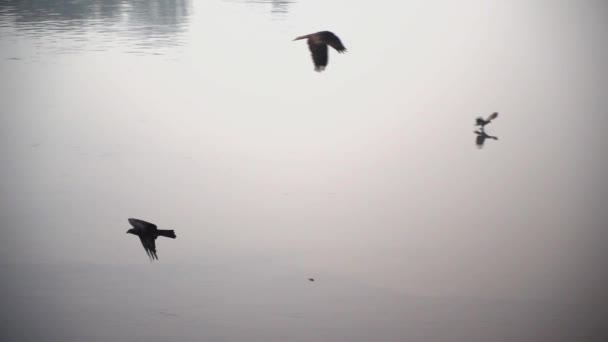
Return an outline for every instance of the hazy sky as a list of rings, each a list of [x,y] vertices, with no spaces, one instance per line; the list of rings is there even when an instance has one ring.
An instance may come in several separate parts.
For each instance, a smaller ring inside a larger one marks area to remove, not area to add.
[[[608,126],[606,89],[608,50],[608,5],[602,1],[382,1],[366,2],[314,0],[279,4],[214,1],[107,2],[107,8],[84,4],[78,8],[49,9],[66,15],[53,16],[10,1],[0,6],[0,202],[0,261],[11,271],[22,265],[127,265],[151,268],[137,238],[125,235],[131,216],[177,231],[177,240],[157,240],[159,264],[240,267],[280,263],[288,272],[337,276],[403,294],[546,300],[580,300],[604,293],[606,269],[608,175],[604,130]],[[306,44],[293,37],[327,29],[339,35],[349,52],[342,55],[330,51],[328,69],[315,74]],[[475,147],[474,118],[497,111],[501,114],[486,130],[497,137],[480,150]]]

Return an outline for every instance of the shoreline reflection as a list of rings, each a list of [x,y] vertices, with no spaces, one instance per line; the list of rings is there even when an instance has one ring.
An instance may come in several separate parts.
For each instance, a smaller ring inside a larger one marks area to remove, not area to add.
[[[102,1],[86,0],[74,2],[33,0],[29,1],[9,0],[0,3],[0,32],[7,31],[17,36],[26,36],[37,40],[36,48],[46,50],[66,52],[83,50],[90,45],[95,45],[92,50],[110,50],[111,46],[118,44],[128,52],[135,50],[139,53],[149,53],[149,50],[179,46],[185,43],[182,37],[188,29],[193,10],[191,0],[155,0],[143,1],[109,0]]]

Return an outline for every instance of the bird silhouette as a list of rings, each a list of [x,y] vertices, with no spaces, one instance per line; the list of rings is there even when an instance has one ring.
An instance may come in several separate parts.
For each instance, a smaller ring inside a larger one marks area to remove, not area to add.
[[[477,147],[481,149],[482,148],[484,144],[486,139],[489,139],[498,140],[498,137],[489,135],[482,129],[473,132],[476,134],[477,134],[476,139],[476,143]]]
[[[476,121],[475,125],[480,127],[482,129],[493,120],[498,117],[498,112],[495,112],[490,115],[489,115],[487,119],[484,119],[481,117],[476,118]]]
[[[324,70],[328,63],[328,51],[327,44],[340,53],[346,52],[347,50],[337,36],[333,33],[329,31],[321,31],[306,35],[300,36],[294,39],[295,40],[307,39],[307,41],[315,67],[315,71],[320,72]]]
[[[129,218],[128,221],[134,227],[128,230],[126,234],[132,234],[138,236],[141,242],[143,247],[151,261],[155,259],[158,260],[158,258],[156,250],[155,241],[158,236],[162,236],[170,238],[175,239],[176,237],[174,230],[163,230],[157,229],[156,225],[139,219]]]

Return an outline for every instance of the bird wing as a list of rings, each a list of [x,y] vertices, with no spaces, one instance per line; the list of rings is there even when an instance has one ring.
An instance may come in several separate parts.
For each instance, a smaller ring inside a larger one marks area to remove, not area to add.
[[[146,235],[142,236],[140,235],[139,237],[143,247],[149,257],[151,261],[155,259],[158,260],[157,253],[156,255],[155,239],[156,238],[151,235]]]
[[[340,53],[342,53],[346,52],[346,49],[339,38],[334,34],[333,34],[329,37],[328,38],[326,43]]]
[[[312,58],[315,66],[315,70],[320,72],[320,71],[324,70],[328,63],[328,49],[326,44],[314,42],[314,41],[309,39],[308,43]]]
[[[493,113],[488,117],[486,121],[488,121],[488,122],[496,118],[497,118],[498,114],[498,112],[495,112]]]
[[[131,225],[135,228],[146,230],[150,228],[151,228],[154,230],[157,228],[156,225],[145,221],[133,218],[129,218],[128,220]]]

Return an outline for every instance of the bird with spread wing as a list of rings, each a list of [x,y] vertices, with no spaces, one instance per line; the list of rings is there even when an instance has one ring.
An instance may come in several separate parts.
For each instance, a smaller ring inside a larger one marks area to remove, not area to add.
[[[163,230],[157,229],[156,225],[139,219],[129,218],[128,221],[134,227],[128,230],[126,234],[132,234],[138,236],[147,254],[151,261],[155,259],[158,260],[158,258],[156,250],[155,241],[158,236],[162,236],[170,238],[175,239],[176,237],[174,230]]]
[[[339,38],[333,33],[329,31],[321,31],[316,33],[300,36],[294,39],[295,40],[307,39],[307,41],[315,67],[315,71],[320,72],[324,70],[328,63],[328,45],[330,46],[340,53],[343,53],[347,51]]]
[[[480,126],[481,130],[482,129],[493,120],[498,117],[498,112],[495,112],[490,115],[489,115],[487,119],[485,119],[482,117],[480,117],[476,118],[476,126]]]

